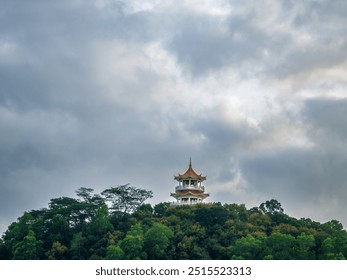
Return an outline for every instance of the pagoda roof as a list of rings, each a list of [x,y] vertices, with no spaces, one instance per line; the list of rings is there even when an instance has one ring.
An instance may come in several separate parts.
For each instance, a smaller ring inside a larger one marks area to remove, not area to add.
[[[206,180],[206,176],[202,176],[201,174],[197,174],[192,167],[191,158],[190,161],[189,166],[186,172],[182,174],[178,174],[178,176],[175,176],[175,180],[180,180],[192,178],[190,179],[198,179],[202,181]]]

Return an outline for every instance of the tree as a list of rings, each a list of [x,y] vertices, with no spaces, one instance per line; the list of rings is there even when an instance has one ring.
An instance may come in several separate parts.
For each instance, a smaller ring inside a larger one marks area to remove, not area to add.
[[[110,221],[108,213],[107,205],[103,205],[97,212],[96,214],[88,225],[87,230],[89,236],[92,236],[92,239],[97,239],[102,237],[109,232],[113,232],[113,226]]]
[[[211,259],[217,260],[218,259],[228,259],[228,248],[220,243],[219,237],[217,234],[215,237],[213,233],[212,236],[208,238],[203,242],[207,244],[203,244],[206,248]]]
[[[22,241],[18,243],[14,246],[14,252],[13,259],[18,260],[34,260],[39,259],[39,255],[42,244],[42,242],[37,240],[36,239],[34,232],[31,230],[29,230],[28,235],[24,237],[23,241]]]
[[[236,259],[253,260],[262,259],[263,257],[263,249],[264,251],[262,239],[256,238],[250,235],[247,235],[247,236],[237,240],[234,245],[230,247],[230,253],[231,259]]]
[[[281,208],[281,203],[274,199],[269,200],[271,201],[267,201],[265,202],[260,204],[259,208],[264,214],[268,214],[272,215],[276,213],[281,213],[281,215],[284,211],[282,207]]]
[[[91,188],[80,187],[76,192],[77,196],[79,197],[78,201],[83,205],[83,211],[82,211],[85,216],[85,219],[89,221],[94,217],[98,209],[105,204],[105,200],[98,194],[93,194],[94,190]]]
[[[145,204],[144,200],[153,194],[149,192],[126,185],[105,190],[102,195],[94,194],[91,188],[81,188],[76,191],[77,198],[62,197],[51,199],[48,208],[26,212],[10,225],[0,240],[0,259],[173,259],[285,259],[347,259],[347,233],[340,222],[335,220],[322,224],[305,218],[297,219],[284,214],[280,203],[275,200],[265,202],[256,208],[248,209],[242,204],[202,204],[187,206],[172,206],[168,203],[161,203],[152,208],[151,204]],[[107,207],[112,205],[112,212]]]
[[[74,234],[70,245],[71,258],[77,260],[87,259],[86,253],[86,249],[84,245],[85,245],[86,239],[83,235],[82,232],[77,232],[79,233]]]
[[[88,249],[89,256],[90,254],[89,259],[94,260],[102,260],[106,258],[107,254],[107,249],[109,245],[108,242],[107,235],[103,235],[103,236],[93,240],[95,241],[93,242],[89,242],[88,245],[89,251]]]
[[[110,202],[112,211],[115,212],[132,213],[147,199],[153,197],[153,192],[138,188],[127,185],[123,185],[116,187],[112,187],[103,191],[101,194],[105,197],[106,201]]]
[[[144,259],[145,255],[143,251],[144,241],[143,231],[141,225],[139,224],[135,224],[137,225],[133,225],[129,231],[126,236],[120,243],[120,247],[124,253],[126,259],[134,260],[139,259]],[[121,254],[121,252],[117,249],[118,250],[117,254]],[[115,249],[117,248],[113,248],[113,252]]]
[[[154,215],[158,217],[163,217],[165,215],[166,211],[170,206],[171,204],[168,202],[163,202],[165,203],[160,203],[155,205],[154,208]]]
[[[191,253],[194,246],[194,238],[191,236],[184,236],[178,243],[176,247],[177,247],[176,251],[177,255],[176,259],[178,259],[182,260],[187,259],[187,260],[192,259],[191,257]]]
[[[285,234],[289,234],[293,236],[297,236],[299,234],[299,230],[296,227],[286,223],[284,225],[282,222],[282,224],[275,226],[272,229],[273,232],[276,232]]]
[[[203,207],[200,207],[195,210],[195,219],[202,225],[208,228],[211,228],[212,226],[217,224],[222,225],[227,221],[228,217],[228,211],[222,206],[217,205],[209,206],[203,205]]]
[[[234,220],[242,222],[246,222],[248,219],[250,214],[254,213],[253,212],[249,212],[244,204],[239,204],[241,205],[235,204],[225,204],[224,207],[228,212],[229,218],[231,218]]]
[[[70,229],[68,221],[62,216],[58,214],[51,219],[47,219],[44,224],[44,232],[47,234],[42,238],[49,247],[52,243],[57,241],[63,244],[69,244],[70,240],[72,236],[71,229]]]
[[[86,215],[84,211],[85,207],[84,203],[83,205],[79,200],[73,198],[65,197],[61,197],[59,198],[55,198],[50,200],[49,207],[50,208],[47,214],[47,217],[53,217],[57,215],[61,216],[68,222],[69,226],[73,227],[77,227],[83,225],[84,225],[86,219]]]
[[[5,260],[9,258],[9,255],[5,245],[2,239],[0,237],[0,260]]]
[[[341,231],[343,230],[343,226],[342,225],[339,221],[335,220],[331,220],[331,221],[325,223],[321,225],[321,228],[325,231],[330,234],[333,234],[339,231]]]
[[[169,245],[170,241],[170,240],[173,236],[174,235],[172,230],[168,227],[164,225],[159,223],[155,223],[146,233],[145,235],[145,239],[144,246],[146,251],[148,255],[148,259],[167,259],[168,255],[167,257],[166,251]]]
[[[295,246],[296,242],[295,237],[292,236],[288,234],[274,233],[267,237],[265,241],[266,249],[265,247],[266,252],[266,256],[272,255],[271,256],[276,260],[290,260],[295,259]]]
[[[305,234],[306,233],[302,233],[296,238],[295,253],[295,259],[298,260],[310,260],[315,259],[315,255],[313,250],[315,245],[315,241],[314,236]]]
[[[109,260],[120,260],[124,259],[124,253],[120,246],[112,245],[111,245],[107,247],[107,252],[106,259]]]
[[[329,237],[325,239],[321,247],[322,254],[321,258],[323,259],[330,260],[345,260],[346,258],[342,252],[341,253],[341,248],[338,247],[336,243],[336,238],[333,238]]]
[[[51,260],[66,259],[67,257],[68,248],[60,243],[58,240],[57,242],[53,242],[51,249],[47,252],[46,251],[46,256]]]
[[[18,220],[10,225],[6,231],[3,237],[3,241],[7,252],[8,252],[10,260],[14,257],[15,246],[20,242],[22,242],[24,238],[28,235],[29,231],[30,228],[34,221],[34,220],[33,216],[29,213],[25,212],[22,217],[18,218]]]
[[[110,218],[108,213],[108,209],[106,205],[103,205],[97,212],[95,216],[93,217],[91,221],[86,227],[86,239],[84,245],[88,248],[88,252],[89,256],[86,258],[95,259],[102,259],[106,257],[107,250],[108,244],[108,233],[113,232],[114,229],[112,223],[110,222]]]
[[[103,199],[100,195],[94,194],[93,195],[94,189],[90,188],[82,187],[76,191],[76,195],[80,198],[82,199],[80,200],[91,204],[95,204],[102,205],[104,200]]]
[[[149,204],[143,204],[137,208],[133,215],[136,219],[141,220],[143,222],[145,220],[151,220],[153,213],[153,209],[151,205]]]
[[[264,234],[268,232],[269,232],[269,228],[271,227],[271,223],[272,221],[270,217],[269,216],[259,212],[254,212],[249,216],[248,223],[250,223],[252,226],[252,231],[253,233],[256,232],[260,234]]]

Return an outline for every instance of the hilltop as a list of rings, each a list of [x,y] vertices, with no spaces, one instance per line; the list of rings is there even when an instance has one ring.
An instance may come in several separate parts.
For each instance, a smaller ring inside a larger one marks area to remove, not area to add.
[[[48,208],[26,212],[10,225],[0,241],[0,259],[253,259],[347,259],[347,234],[341,223],[335,220],[324,223],[315,222],[308,218],[298,219],[287,215],[277,200],[269,200],[254,208],[248,209],[242,204],[225,204],[217,203],[176,206],[166,203],[160,203],[154,206],[144,203],[146,199],[152,197],[152,192],[127,185],[107,189],[100,194],[95,194],[92,188],[81,188],[76,191],[77,198],[62,197],[51,199]]]

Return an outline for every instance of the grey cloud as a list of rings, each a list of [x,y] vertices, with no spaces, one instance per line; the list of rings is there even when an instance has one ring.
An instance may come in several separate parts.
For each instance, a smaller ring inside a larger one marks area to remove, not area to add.
[[[290,21],[290,33],[288,33],[289,40],[287,45],[279,52],[275,52],[273,59],[279,56],[279,62],[274,61],[274,77],[284,78],[291,75],[304,74],[308,76],[318,69],[328,69],[340,65],[346,60],[345,55],[347,48],[347,42],[343,34],[346,34],[346,18],[344,14],[346,3],[343,1],[314,1],[304,2],[297,5],[290,4],[288,8],[289,1],[283,1],[285,9],[288,9],[288,14],[292,14]]]
[[[325,219],[331,218],[331,212],[326,213],[326,208],[333,209],[334,213],[339,213],[339,218],[345,225],[347,221],[340,212],[346,212],[345,200],[347,196],[347,178],[345,170],[347,163],[347,158],[345,138],[347,129],[344,118],[347,107],[346,99],[341,100],[323,98],[307,100],[301,114],[305,115],[305,125],[310,128],[306,131],[310,140],[315,146],[310,148],[298,147],[276,149],[267,152],[263,151],[242,157],[241,162],[241,169],[250,187],[250,192],[256,192],[269,197],[275,197],[290,206],[290,211],[297,212],[296,208],[303,209],[308,205],[317,205],[315,216],[321,215]]]
[[[271,40],[265,32],[257,28],[247,16],[236,16],[229,19],[222,23],[218,17],[195,14],[190,14],[181,17],[177,24],[175,35],[167,47],[177,56],[179,62],[190,70],[194,76],[199,76],[204,75],[212,71],[231,66],[235,67],[239,67],[245,62],[259,59],[262,49],[267,46],[267,41]],[[226,26],[221,28],[220,25]]]
[[[272,194],[283,197],[290,196],[294,196],[291,198],[296,198],[299,191],[301,198],[306,199],[316,192],[321,190],[321,188],[328,187],[326,184],[329,180],[324,173],[320,173],[325,169],[324,157],[321,157],[318,150],[312,151],[307,151],[299,149],[286,149],[284,150],[274,151],[251,156],[247,158],[243,158],[242,165],[242,169],[247,180],[256,189],[265,193]]]
[[[179,63],[185,67],[193,76],[199,77],[208,74],[212,71],[230,67],[234,68],[242,75],[255,74],[262,78],[284,78],[302,73],[309,75],[313,69],[330,68],[343,62],[347,44],[344,35],[346,30],[345,17],[341,17],[341,10],[345,4],[341,2],[331,4],[327,2],[316,2],[295,4],[282,1],[282,8],[278,10],[278,14],[273,21],[263,25],[269,18],[259,6],[250,6],[247,13],[242,8],[239,13],[235,12],[226,19],[222,20],[218,17],[194,13],[187,14],[183,13],[177,16],[174,35],[168,44],[168,48],[177,58]],[[302,41],[304,36],[311,38],[306,42]],[[251,3],[244,3],[245,7]]]
[[[343,156],[337,157],[324,153],[318,148],[310,151],[306,151],[298,149],[294,149],[279,151],[273,151],[272,154],[259,154],[252,157],[242,159],[241,169],[249,186],[248,192],[253,193],[257,193],[263,197],[268,198],[276,198],[284,204],[289,205],[286,210],[298,216],[310,216],[321,221],[337,218],[346,225],[347,221],[343,214],[346,210],[345,201],[347,194],[346,188],[347,180],[343,166],[347,163]],[[326,208],[334,209],[327,214]],[[312,209],[308,214],[306,207]]]
[[[79,6],[77,2],[52,1],[52,5],[42,2],[20,3],[13,1],[5,5],[1,18],[1,26],[4,36],[1,40],[7,40],[16,45],[15,54],[17,58],[13,63],[0,61],[0,129],[1,133],[0,144],[0,158],[1,190],[0,201],[1,223],[7,224],[25,211],[46,206],[50,198],[63,195],[73,195],[73,191],[81,186],[88,186],[102,188],[115,184],[128,183],[126,171],[131,163],[128,159],[134,159],[139,147],[148,145],[151,141],[151,135],[146,134],[148,126],[145,120],[134,116],[136,112],[116,102],[110,102],[103,95],[102,87],[95,83],[91,68],[91,45],[94,41],[103,37],[107,25],[92,7]],[[127,89],[114,88],[122,93]],[[127,144],[132,144],[133,148],[128,149]],[[140,90],[140,86],[131,90]]]
[[[258,24],[268,16],[260,11],[234,14],[221,20],[217,15],[205,15],[178,7],[171,10],[128,12],[126,2],[108,1],[105,7],[96,7],[92,2],[67,1],[6,1],[0,12],[0,42],[10,42],[14,47],[11,60],[0,53],[0,176],[0,224],[8,223],[27,210],[45,207],[51,197],[74,195],[75,190],[80,186],[94,187],[98,192],[107,186],[128,183],[153,189],[156,202],[167,201],[175,183],[172,176],[185,170],[191,155],[194,167],[208,177],[207,186],[228,186],[241,175],[250,184],[249,195],[258,194],[268,198],[274,197],[293,208],[302,209],[306,199],[337,198],[337,207],[343,207],[345,178],[344,174],[346,125],[343,120],[346,109],[346,100],[310,99],[304,104],[302,112],[288,126],[303,122],[308,127],[307,136],[316,146],[310,149],[287,147],[253,150],[253,145],[263,140],[270,147],[272,139],[268,135],[281,120],[282,115],[271,121],[259,119],[260,130],[252,126],[244,119],[228,120],[220,115],[219,108],[214,105],[197,113],[188,111],[189,104],[174,92],[192,81],[178,75],[167,77],[143,64],[151,62],[144,50],[149,43],[158,42],[177,60],[178,73],[183,68],[195,78],[194,84],[204,80],[204,76],[233,66],[244,77],[261,74],[264,79],[272,78],[323,67],[332,67],[344,59],[345,45],[337,50],[321,47],[330,35],[314,37],[319,47],[307,56],[295,45],[295,32],[279,31],[275,33]],[[311,21],[304,9],[303,15],[290,23],[289,29],[319,32],[320,24]],[[332,5],[325,17],[332,20],[325,32],[336,23],[334,39],[345,31],[338,6]],[[233,199],[233,188],[214,191],[209,189],[215,197]],[[120,46],[120,51],[113,56],[97,46],[108,42],[110,52]],[[201,98],[213,98],[208,89],[202,88]],[[241,204],[243,199],[251,202],[247,195],[238,194],[237,199]],[[95,68],[100,55],[108,62]],[[339,210],[335,209],[324,217],[341,218],[332,216]],[[172,95],[163,99],[158,98],[170,90]],[[131,80],[122,65],[130,68]],[[263,50],[268,50],[269,56],[264,55]],[[317,209],[313,202],[310,209]],[[282,24],[280,16],[276,23]]]
[[[345,120],[345,116],[347,111],[347,98],[342,99],[324,98],[314,98],[306,100],[305,105],[305,118],[312,126],[311,132],[314,139],[312,140],[319,144],[325,144],[324,146],[328,145],[333,147],[336,142],[344,142],[347,137],[347,124]],[[321,141],[324,139],[329,139],[326,144]]]

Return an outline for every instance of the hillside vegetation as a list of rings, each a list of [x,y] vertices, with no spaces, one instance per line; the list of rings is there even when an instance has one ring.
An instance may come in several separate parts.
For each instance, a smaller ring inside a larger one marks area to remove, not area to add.
[[[333,220],[322,224],[307,218],[296,219],[285,214],[279,202],[275,200],[266,201],[258,207],[247,209],[245,205],[212,203],[189,206],[172,206],[168,203],[159,203],[153,207],[149,204],[143,204],[146,199],[152,197],[152,192],[126,185],[107,189],[100,194],[95,194],[92,188],[81,188],[76,191],[77,198],[64,197],[51,199],[48,208],[27,212],[11,224],[0,240],[0,259],[174,259],[286,259],[347,259],[347,234],[340,222]]]

